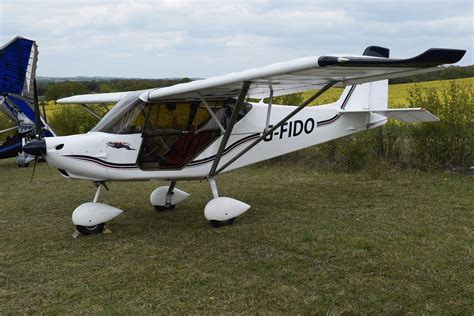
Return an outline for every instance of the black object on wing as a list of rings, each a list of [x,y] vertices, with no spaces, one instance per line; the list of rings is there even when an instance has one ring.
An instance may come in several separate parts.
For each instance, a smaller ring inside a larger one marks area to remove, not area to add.
[[[363,58],[359,57],[349,57],[323,56],[319,57],[318,62],[319,66],[323,67],[330,66],[357,67],[390,67],[413,68],[422,68],[433,67],[445,64],[451,64],[460,61],[466,52],[465,50],[455,49],[435,48],[431,48],[419,55],[411,58],[405,59],[377,58],[373,58],[367,57]],[[383,52],[379,49],[373,50],[374,46],[368,48],[372,57]]]

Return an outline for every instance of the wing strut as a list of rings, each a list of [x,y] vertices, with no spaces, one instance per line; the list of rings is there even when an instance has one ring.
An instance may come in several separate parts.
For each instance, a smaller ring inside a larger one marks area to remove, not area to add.
[[[264,131],[267,131],[269,127],[269,123],[271,114],[271,111],[273,99],[273,90],[272,85],[269,86],[270,90],[269,101],[267,110],[267,114],[265,127]]]
[[[271,128],[263,132],[261,136],[235,156],[231,159],[225,164],[216,171],[214,175],[217,175],[247,152],[255,146],[261,141],[286,122],[300,111],[309,104],[320,96],[338,81],[329,81],[324,87],[309,98],[301,104],[293,111],[281,120]]]
[[[84,110],[85,110],[99,120],[103,119],[102,118],[101,116],[92,109],[86,104],[80,104],[80,106],[82,106]]]
[[[17,129],[19,129],[19,126],[12,126],[14,127],[5,128],[7,129],[0,130],[0,134],[6,132]]]
[[[206,109],[220,129],[223,135],[225,132],[225,130],[218,118],[217,118],[215,114],[210,107],[207,102],[204,98],[200,92],[197,93],[197,94],[201,100],[201,101],[204,105]]]
[[[230,118],[228,123],[219,148],[218,150],[212,166],[210,170],[209,177],[213,177],[217,174],[216,171],[224,150],[230,137],[232,131],[235,123],[239,115],[240,110],[242,106],[248,91],[251,83],[250,81],[244,81],[239,95],[233,111]]]

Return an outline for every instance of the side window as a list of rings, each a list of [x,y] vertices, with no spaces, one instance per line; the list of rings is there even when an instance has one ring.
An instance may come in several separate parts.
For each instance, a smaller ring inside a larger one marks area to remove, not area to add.
[[[190,108],[189,104],[177,103],[161,103],[159,104],[152,104],[149,114],[148,114],[147,131],[153,130],[158,133],[160,132],[167,133],[173,132],[180,133],[188,129],[188,123],[190,115]]]

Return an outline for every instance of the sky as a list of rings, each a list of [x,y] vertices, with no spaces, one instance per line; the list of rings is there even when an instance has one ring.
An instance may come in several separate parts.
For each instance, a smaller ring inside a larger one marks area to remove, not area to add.
[[[130,1],[104,0],[0,0],[0,44],[18,35],[35,40],[40,52],[37,74],[41,76],[103,76],[137,78],[169,78],[181,77],[202,78],[293,59],[298,57],[327,55],[333,53],[361,54],[368,45],[376,45],[391,48],[391,57],[405,58],[414,56],[431,47],[458,48],[469,50],[460,65],[474,65],[474,0],[396,0],[362,0],[358,1],[332,0],[237,0],[136,0]]]

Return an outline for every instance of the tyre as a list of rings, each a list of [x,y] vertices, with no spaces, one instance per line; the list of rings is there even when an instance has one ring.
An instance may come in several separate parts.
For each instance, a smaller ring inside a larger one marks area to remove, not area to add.
[[[233,225],[235,218],[231,218],[231,219],[224,221],[210,220],[209,222],[212,227],[217,228],[225,226],[228,226]]]
[[[177,205],[163,206],[155,205],[154,207],[156,211],[161,212],[167,211],[175,209],[175,206]]]
[[[88,235],[92,234],[101,233],[104,229],[105,223],[101,223],[93,226],[86,226],[76,225],[76,229],[83,235]]]

